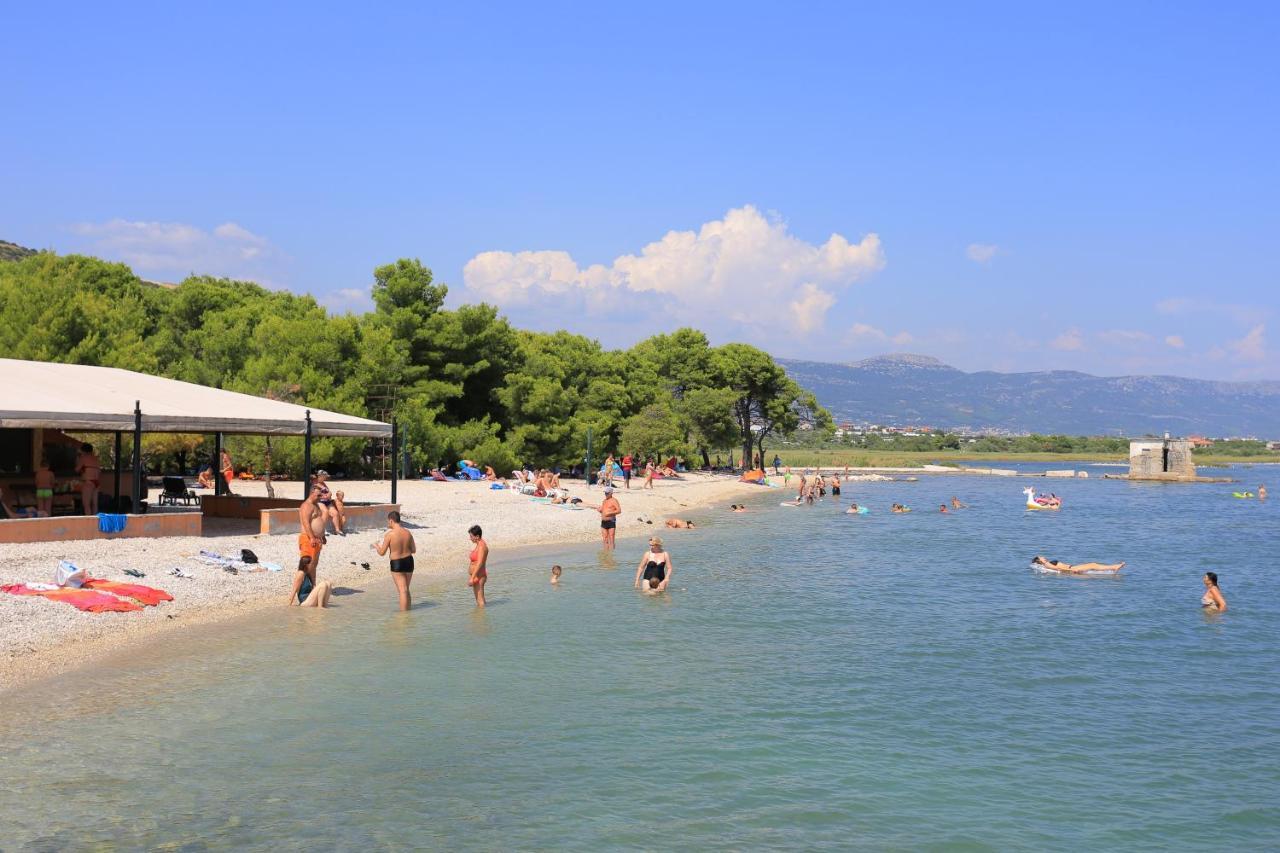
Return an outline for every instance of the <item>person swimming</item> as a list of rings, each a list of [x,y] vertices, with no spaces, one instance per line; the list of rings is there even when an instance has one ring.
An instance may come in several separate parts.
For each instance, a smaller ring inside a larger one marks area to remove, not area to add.
[[[562,571],[562,567],[559,564],[551,566],[551,570],[550,583],[554,586],[559,584]]]
[[[1225,599],[1220,590],[1218,583],[1218,575],[1214,572],[1206,572],[1202,579],[1206,590],[1199,604],[1207,611],[1214,612],[1224,612],[1228,609]]]

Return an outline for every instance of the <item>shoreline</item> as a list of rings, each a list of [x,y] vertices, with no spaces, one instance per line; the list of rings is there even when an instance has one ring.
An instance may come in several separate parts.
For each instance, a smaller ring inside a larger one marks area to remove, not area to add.
[[[0,695],[30,683],[58,677],[128,648],[182,631],[284,606],[297,558],[295,534],[263,535],[249,530],[257,524],[206,519],[205,536],[150,539],[88,540],[12,545],[0,552],[0,583],[51,582],[58,560],[68,559],[94,576],[157,587],[174,595],[173,601],[127,613],[84,613],[64,604],[37,597],[0,595]],[[461,583],[470,544],[465,531],[473,523],[482,525],[494,550],[599,542],[598,514],[590,509],[571,511],[536,502],[511,490],[489,490],[489,483],[408,481],[400,483],[399,494],[404,522],[414,532],[418,553],[416,577],[432,580],[457,575]],[[756,494],[760,488],[727,476],[692,474],[680,481],[658,480],[653,490],[617,488],[622,510],[617,536],[622,541],[654,534],[666,518],[704,509],[741,494]],[[319,564],[319,576],[338,587],[364,592],[386,584],[389,601],[394,602],[385,562],[369,546],[382,535],[382,526],[359,529],[345,537],[329,536]],[[192,558],[201,550],[237,555],[242,548],[252,549],[262,561],[283,566],[279,572],[261,570],[233,575]],[[382,481],[335,482],[351,502],[385,501],[389,485]],[[570,483],[571,493],[595,504],[603,497],[600,488]],[[265,485],[258,481],[232,484],[237,495],[265,495]],[[275,481],[278,495],[298,495],[302,489],[298,482]],[[167,574],[175,566],[194,576],[189,580]],[[147,575],[140,579],[122,574],[125,568],[137,568]],[[636,517],[652,518],[655,525],[637,524]]]

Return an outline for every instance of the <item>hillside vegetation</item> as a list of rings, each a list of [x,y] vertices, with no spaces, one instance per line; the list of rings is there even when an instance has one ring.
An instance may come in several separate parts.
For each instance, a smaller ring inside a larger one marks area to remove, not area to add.
[[[125,265],[88,257],[41,252],[0,264],[0,352],[11,358],[119,367],[384,420],[398,419],[408,451],[419,468],[469,458],[506,473],[517,463],[567,466],[583,461],[590,433],[596,458],[617,450],[661,457],[734,447],[740,454],[749,439],[759,453],[766,441],[793,432],[802,420],[826,426],[827,414],[765,352],[739,343],[712,348],[703,334],[690,328],[650,338],[625,351],[604,349],[597,341],[565,332],[540,333],[517,330],[489,304],[442,308],[447,290],[420,261],[403,259],[374,270],[372,294],[377,310],[361,315],[331,315],[311,297],[269,290],[249,282],[194,276],[175,287],[148,286]],[[382,450],[353,439],[318,439],[313,462],[351,472],[371,472]],[[180,467],[210,449],[201,437],[153,436],[146,440],[153,467],[174,462]],[[301,440],[273,440],[273,468],[299,472]],[[237,459],[261,467],[265,449],[262,438],[231,437],[228,445]]]

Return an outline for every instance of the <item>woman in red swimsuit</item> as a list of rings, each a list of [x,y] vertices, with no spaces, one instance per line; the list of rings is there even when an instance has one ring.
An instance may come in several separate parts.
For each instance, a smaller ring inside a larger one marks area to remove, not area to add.
[[[468,532],[474,546],[469,556],[470,565],[468,586],[472,586],[477,606],[485,607],[484,587],[487,580],[487,559],[489,552],[489,547],[482,537],[482,528],[478,525],[473,525]]]

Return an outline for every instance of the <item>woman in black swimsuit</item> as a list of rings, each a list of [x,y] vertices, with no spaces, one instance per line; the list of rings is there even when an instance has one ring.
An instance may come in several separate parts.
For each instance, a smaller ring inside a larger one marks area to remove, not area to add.
[[[654,537],[649,540],[650,550],[643,555],[638,566],[634,582],[635,588],[641,588],[642,579],[645,585],[645,591],[660,592],[665,590],[674,571],[674,567],[670,556],[663,548],[663,543],[660,537]]]

